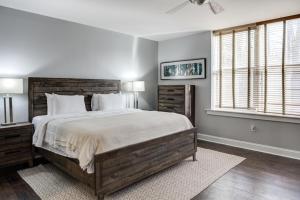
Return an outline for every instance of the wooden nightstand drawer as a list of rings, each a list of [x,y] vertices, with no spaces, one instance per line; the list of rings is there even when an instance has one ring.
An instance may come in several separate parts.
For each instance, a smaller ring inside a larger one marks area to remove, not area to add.
[[[4,145],[14,144],[25,143],[31,143],[32,138],[32,134],[30,133],[9,133],[11,134],[1,135],[0,138],[0,148]]]
[[[32,162],[32,154],[31,149],[25,148],[27,149],[14,149],[1,152],[0,153],[0,165],[4,166],[7,165],[20,163],[25,162]]]
[[[12,149],[8,149],[0,152],[0,160],[9,160],[13,157],[17,157],[18,156],[23,157],[27,155],[27,156],[31,154],[31,148],[10,148]]]
[[[31,142],[30,141],[28,142],[19,143],[4,145],[0,145],[0,160],[1,158],[1,152],[15,150],[23,149],[27,149],[31,150],[32,146]]]
[[[29,162],[30,167],[32,164],[32,135],[33,127],[31,123],[17,123],[19,124],[8,126],[0,126],[0,166],[4,166],[25,162]]]

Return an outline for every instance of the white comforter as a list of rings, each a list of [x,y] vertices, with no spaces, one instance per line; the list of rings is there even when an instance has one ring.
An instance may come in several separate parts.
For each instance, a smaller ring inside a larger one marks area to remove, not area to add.
[[[193,127],[188,118],[182,115],[171,113],[152,111],[144,111],[132,109],[119,110],[107,112],[89,112],[81,114],[70,114],[66,115],[38,117],[33,120],[35,127],[35,132],[33,138],[33,144],[38,147],[46,148],[55,152],[61,152],[69,157],[77,158],[82,169],[92,174],[94,169],[93,161],[94,155],[129,145],[145,141],[184,130],[189,129]]]

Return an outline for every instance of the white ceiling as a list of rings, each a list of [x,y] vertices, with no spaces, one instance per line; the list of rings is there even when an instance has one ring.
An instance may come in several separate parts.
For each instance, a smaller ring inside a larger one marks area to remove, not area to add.
[[[192,4],[175,14],[171,15],[165,14],[166,11],[186,0],[0,0],[0,5],[56,18],[88,25],[115,31],[159,41],[187,35],[202,31],[219,29],[268,19],[286,16],[300,13],[300,0],[215,0],[223,6],[225,11],[218,15],[213,15],[206,4],[200,7]]]

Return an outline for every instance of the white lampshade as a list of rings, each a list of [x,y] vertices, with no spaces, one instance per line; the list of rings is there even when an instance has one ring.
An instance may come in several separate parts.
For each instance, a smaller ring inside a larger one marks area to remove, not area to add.
[[[124,91],[131,92],[133,91],[133,82],[131,81],[127,82],[123,85],[123,87]]]
[[[144,81],[134,81],[132,84],[132,88],[134,92],[140,92],[145,91],[145,86]]]
[[[0,93],[7,94],[19,94],[23,93],[23,79],[11,78],[0,78]]]

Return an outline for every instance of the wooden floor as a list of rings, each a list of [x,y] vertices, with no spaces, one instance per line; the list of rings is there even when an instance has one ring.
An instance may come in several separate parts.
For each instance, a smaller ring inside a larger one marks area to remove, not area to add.
[[[281,157],[233,147],[200,141],[199,146],[206,148],[244,157],[247,159],[241,163],[211,185],[205,190],[192,199],[195,200],[203,200],[201,199],[210,200],[300,200],[300,161]]]
[[[300,200],[300,161],[256,152],[207,142],[199,142],[200,147],[206,148],[240,156],[248,158],[219,179],[205,190],[192,199],[195,200],[278,200]],[[11,200],[34,200],[39,198],[32,190],[18,175],[16,171],[25,167],[26,166],[18,166],[18,167],[7,169],[0,169],[0,199]]]

